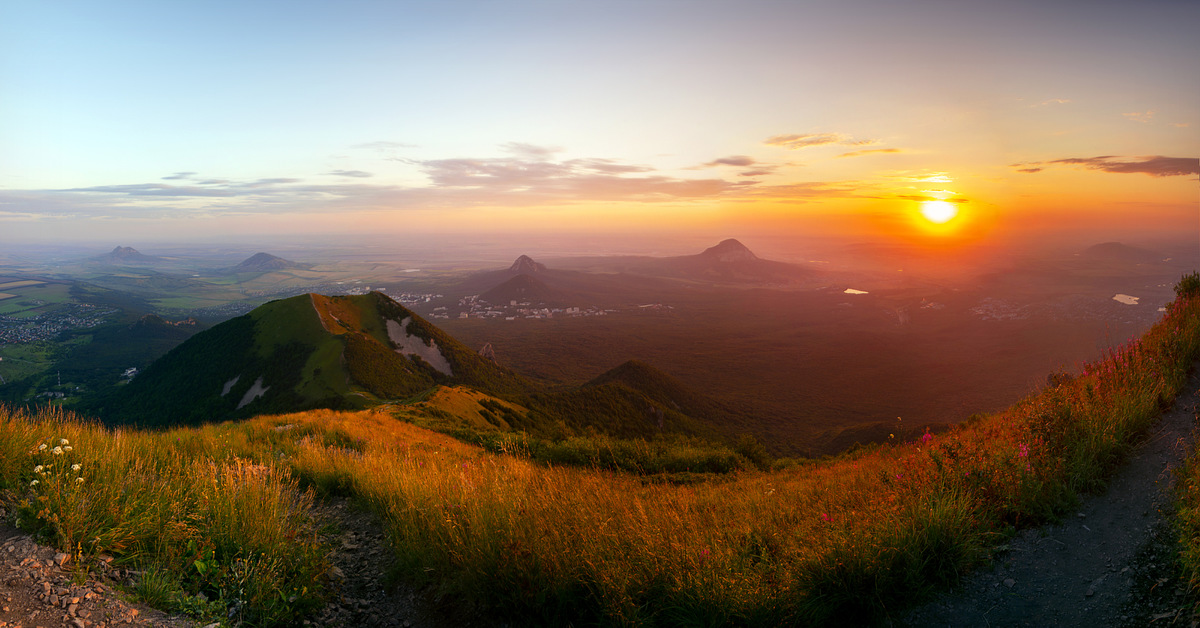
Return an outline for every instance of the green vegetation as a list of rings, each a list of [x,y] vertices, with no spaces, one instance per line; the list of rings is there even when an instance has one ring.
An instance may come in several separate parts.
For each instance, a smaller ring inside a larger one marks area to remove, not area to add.
[[[767,473],[748,469],[689,484],[648,481],[641,475],[540,463],[520,456],[498,455],[377,412],[342,413],[324,410],[158,433],[116,432],[53,417],[5,413],[0,423],[0,484],[23,503],[21,521],[76,552],[105,552],[171,572],[145,587],[149,591],[209,592],[229,605],[234,584],[259,594],[239,599],[249,624],[287,623],[319,601],[320,550],[312,535],[310,500],[301,489],[352,496],[377,511],[389,530],[398,577],[495,616],[542,624],[712,625],[816,625],[878,621],[979,564],[1012,530],[1060,517],[1080,493],[1097,489],[1184,384],[1189,368],[1200,355],[1200,294],[1182,289],[1159,323],[1141,337],[1005,411],[911,443],[869,447],[832,459]],[[54,459],[37,445],[61,437],[73,442],[86,481],[77,484],[59,467],[40,477],[35,466]],[[520,416],[520,407],[479,398],[473,402],[505,421]],[[738,446],[752,457],[758,449],[748,440]],[[139,531],[168,529],[163,540]],[[238,566],[259,554],[253,570]]]
[[[185,435],[111,431],[48,410],[32,416],[0,409],[0,490],[16,511],[16,523],[78,558],[109,554],[128,567],[150,571],[138,590],[149,599],[172,610],[193,612],[214,620],[231,612],[246,625],[293,625],[299,617],[320,604],[325,591],[321,579],[327,568],[311,513],[312,494],[301,491],[285,470],[228,455],[208,457],[181,455]],[[206,608],[196,597],[199,592],[220,603]]]

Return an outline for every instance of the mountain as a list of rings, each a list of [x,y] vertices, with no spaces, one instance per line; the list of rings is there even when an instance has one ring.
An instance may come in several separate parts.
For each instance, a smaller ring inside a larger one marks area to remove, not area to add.
[[[759,259],[752,251],[736,239],[727,239],[706,250],[696,256],[719,263],[726,263],[751,261]]]
[[[478,294],[482,300],[492,304],[507,305],[513,300],[539,305],[578,305],[579,296],[574,289],[580,285],[581,274],[576,272],[553,270],[525,255],[521,255],[506,269],[487,271],[474,274],[452,289],[451,293],[461,295]],[[582,284],[588,284],[587,277],[582,277]]]
[[[1131,246],[1118,242],[1105,242],[1088,247],[1080,254],[1082,258],[1093,261],[1100,261],[1131,264],[1142,264],[1160,262],[1162,256],[1151,251]]]
[[[694,391],[688,389],[670,376],[641,361],[630,360],[600,375],[579,387],[533,396],[530,406],[554,417],[565,417],[568,425],[626,438],[650,438],[663,433],[675,433],[701,437],[713,441],[732,440],[745,420],[739,413]]]
[[[739,285],[782,285],[795,284],[813,279],[818,274],[813,268],[760,258],[737,239],[727,239],[697,254],[669,257],[625,256],[578,258],[561,260],[564,266],[594,273],[618,273],[693,282]]]
[[[298,263],[263,252],[259,252],[231,268],[226,272],[233,273],[266,272],[291,269],[309,269],[312,265]]]
[[[547,267],[544,265],[535,261],[527,255],[520,255],[510,267],[508,271],[510,275],[533,274],[543,273],[547,271]]]
[[[552,288],[541,280],[529,274],[520,274],[495,287],[480,294],[480,299],[492,304],[506,305],[511,302],[554,305],[564,304],[567,300],[566,295]]]
[[[149,366],[130,383],[109,397],[91,402],[89,409],[107,422],[158,425],[211,421],[320,407],[339,408],[362,407],[381,400],[406,398],[441,384],[467,385],[493,394],[524,392],[528,385],[521,378],[487,360],[383,294],[376,292],[367,295],[336,297],[308,294],[268,303],[249,313],[198,333]]]
[[[110,252],[94,259],[101,262],[114,265],[131,264],[146,264],[158,262],[161,258],[145,255],[131,247],[127,247],[117,246]]]

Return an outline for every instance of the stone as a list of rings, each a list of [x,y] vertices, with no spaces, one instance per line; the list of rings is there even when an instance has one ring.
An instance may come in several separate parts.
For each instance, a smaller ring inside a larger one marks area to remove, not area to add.
[[[1008,578],[1003,581],[1003,584],[1007,587],[1011,589],[1016,583],[1015,579],[1009,578]]]

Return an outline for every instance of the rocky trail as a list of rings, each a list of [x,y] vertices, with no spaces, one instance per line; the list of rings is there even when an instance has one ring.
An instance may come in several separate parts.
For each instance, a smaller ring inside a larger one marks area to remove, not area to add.
[[[1112,478],[1104,493],[1083,498],[1078,508],[1057,524],[1021,531],[991,565],[965,577],[956,590],[892,619],[893,626],[916,627],[1038,626],[1119,627],[1198,626],[1198,620],[1186,599],[1186,585],[1174,571],[1174,556],[1178,549],[1170,521],[1174,473],[1191,449],[1200,406],[1200,372],[1195,367],[1183,392],[1132,454],[1130,460]]]

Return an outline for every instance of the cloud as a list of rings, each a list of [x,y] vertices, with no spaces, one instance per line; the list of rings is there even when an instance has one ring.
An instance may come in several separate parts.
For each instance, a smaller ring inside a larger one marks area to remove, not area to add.
[[[853,151],[836,156],[839,158],[854,157],[872,154],[891,154],[904,152],[900,149],[896,148],[884,148],[880,149],[872,149]]]
[[[1068,104],[1072,102],[1070,99],[1058,98],[1052,98],[1030,106],[1032,107],[1038,107],[1045,106],[1053,104]]]
[[[886,176],[912,183],[953,183],[954,179],[946,172],[920,171],[910,171],[902,170],[900,171],[893,171]]]
[[[738,176],[743,177],[751,177],[768,175],[773,173],[776,167],[765,167],[763,168],[749,170],[738,173]]]
[[[515,157],[483,159],[457,158],[414,162],[430,180],[434,188],[450,190],[479,192],[481,201],[503,203],[506,199],[526,202],[538,198],[562,202],[596,200],[633,200],[652,201],[673,198],[693,198],[717,195],[746,184],[729,182],[722,179],[683,179],[660,175],[638,176],[653,172],[652,168],[595,158],[555,161]],[[525,156],[540,153],[522,149]]]
[[[1191,125],[1188,123],[1170,123],[1170,126],[1178,128],[1187,128]]]
[[[813,146],[830,145],[864,146],[879,143],[875,140],[856,140],[849,136],[839,133],[818,133],[814,134],[799,134],[777,135],[764,140],[764,144],[794,150]]]
[[[719,158],[705,164],[706,167],[712,167],[724,165],[743,167],[754,165],[757,162],[749,156],[735,155],[733,156]]]
[[[837,133],[823,133],[821,134],[801,134],[779,135],[768,138],[763,142],[767,145],[780,147],[792,150],[813,146],[844,143],[845,137]]]
[[[1144,112],[1136,112],[1122,113],[1122,115],[1128,119],[1139,122],[1146,123],[1150,122],[1154,118],[1156,111],[1152,110],[1148,110]]]
[[[359,170],[334,170],[323,174],[333,176],[357,178],[368,178],[374,175],[371,173]]]
[[[246,187],[255,188],[285,184],[296,183],[302,180],[294,178],[263,178],[251,183],[245,184]]]
[[[236,191],[225,188],[182,186],[153,184],[135,184],[96,186],[66,189],[60,191],[67,192],[94,193],[129,196],[197,197],[236,196]]]
[[[1100,170],[1106,172],[1124,174],[1140,173],[1155,177],[1182,176],[1200,174],[1200,158],[1188,158],[1157,156],[1130,158],[1114,156],[1099,156],[1088,158],[1067,158],[1043,162],[1012,164],[1019,172],[1032,173],[1041,171],[1044,166],[1056,164],[1077,165],[1092,170]]]
[[[195,172],[177,172],[172,175],[164,177],[162,177],[162,180],[181,180],[190,178],[197,173]]]
[[[503,151],[515,154],[516,156],[532,159],[547,159],[551,157],[556,153],[564,151],[559,147],[548,147],[518,142],[509,142],[499,146]]]

